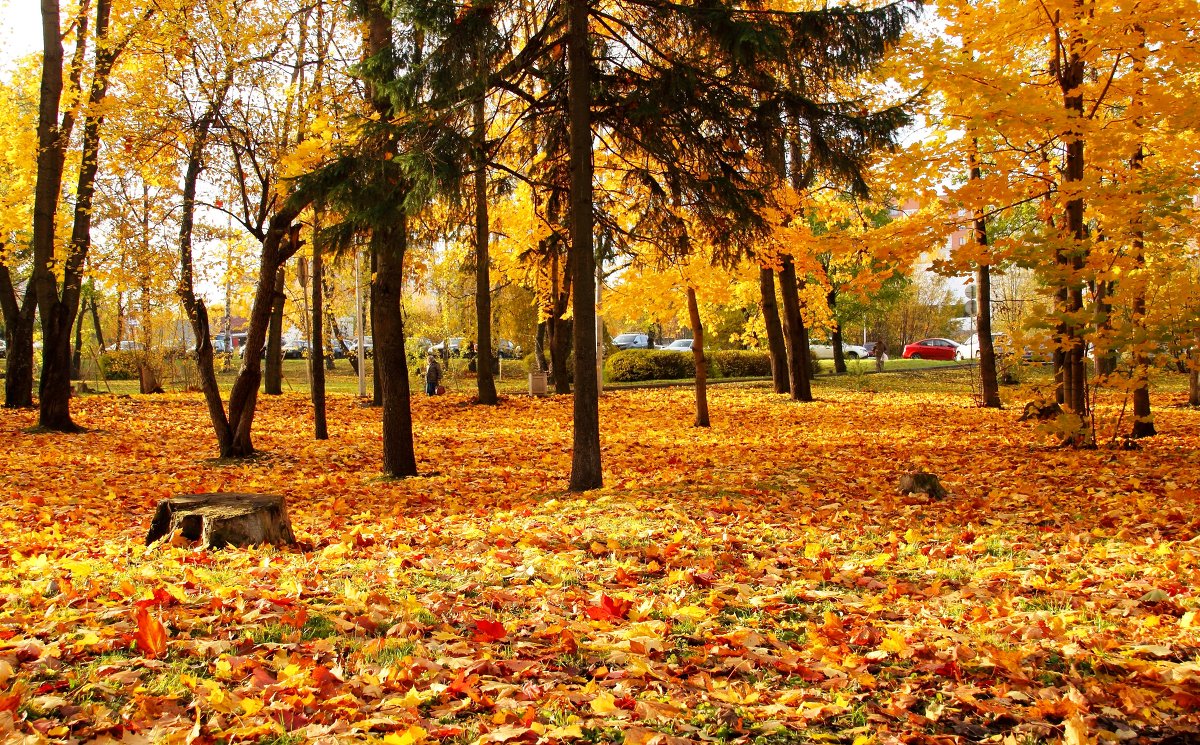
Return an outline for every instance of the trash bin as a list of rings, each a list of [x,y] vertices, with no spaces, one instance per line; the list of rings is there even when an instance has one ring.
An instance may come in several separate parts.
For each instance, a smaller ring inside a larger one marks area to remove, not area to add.
[[[529,394],[532,396],[540,396],[547,395],[548,387],[548,376],[546,372],[542,371],[529,372]]]

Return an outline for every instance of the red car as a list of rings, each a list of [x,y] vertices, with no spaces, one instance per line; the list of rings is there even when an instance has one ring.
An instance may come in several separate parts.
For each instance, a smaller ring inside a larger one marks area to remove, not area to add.
[[[930,338],[906,345],[903,351],[903,359],[958,360],[963,358],[959,348],[959,344],[949,339],[941,338]]]

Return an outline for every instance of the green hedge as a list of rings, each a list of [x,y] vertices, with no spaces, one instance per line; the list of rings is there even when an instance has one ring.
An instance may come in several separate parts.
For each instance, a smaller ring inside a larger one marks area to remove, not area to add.
[[[769,377],[771,373],[770,355],[766,351],[748,350],[722,350],[712,352],[707,355],[712,365],[719,369],[722,377],[738,378],[747,377]]]
[[[687,352],[659,350],[625,350],[615,354],[606,360],[605,368],[607,379],[612,382],[637,382],[641,381],[685,379],[695,377],[694,356]],[[742,350],[720,350],[705,354],[709,367],[708,374],[710,378],[733,377],[770,377],[771,371],[769,354],[764,351]]]

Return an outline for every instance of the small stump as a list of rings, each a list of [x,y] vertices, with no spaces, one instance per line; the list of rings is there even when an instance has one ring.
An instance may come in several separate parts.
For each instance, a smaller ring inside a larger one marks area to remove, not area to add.
[[[901,476],[898,487],[899,491],[906,494],[921,493],[938,500],[943,499],[948,495],[946,491],[935,474],[923,472],[906,473]]]
[[[200,541],[205,548],[217,548],[267,543],[279,546],[294,545],[296,541],[287,513],[284,497],[277,495],[226,493],[209,493],[174,497],[159,503],[146,539],[147,546],[160,538],[170,536],[177,531],[188,541]]]

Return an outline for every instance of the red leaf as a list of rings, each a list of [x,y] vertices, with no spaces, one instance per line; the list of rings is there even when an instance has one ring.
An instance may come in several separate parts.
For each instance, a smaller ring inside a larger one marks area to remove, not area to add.
[[[134,635],[140,651],[147,657],[155,659],[165,654],[167,650],[167,635],[165,627],[157,619],[150,616],[146,606],[136,605],[133,614],[138,627]]]
[[[594,620],[618,620],[624,618],[632,606],[632,601],[621,599],[615,599],[607,595],[602,595],[600,602],[596,605],[587,607],[585,611],[588,616]]]
[[[501,622],[487,619],[480,619],[475,621],[476,631],[474,635],[474,641],[489,642],[503,640],[507,635],[507,631]]]

